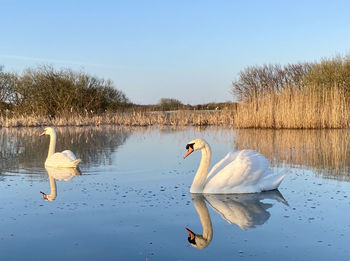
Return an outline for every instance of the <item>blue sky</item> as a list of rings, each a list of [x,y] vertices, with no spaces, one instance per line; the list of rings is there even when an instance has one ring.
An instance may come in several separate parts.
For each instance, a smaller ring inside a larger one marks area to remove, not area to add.
[[[248,66],[275,63],[283,64],[319,60],[323,57],[332,57],[336,55],[346,55],[350,53],[350,1],[300,1],[296,0],[262,1],[255,0],[239,1],[193,1],[189,0],[157,1],[108,1],[104,0],[94,1],[34,1],[0,0],[0,63],[8,71],[22,72],[26,68],[50,63],[57,68],[71,68],[75,70],[82,70],[92,75],[113,80],[116,87],[121,90],[135,103],[146,104],[157,103],[161,97],[176,98],[183,102],[193,104],[233,100],[230,92],[232,80],[237,79],[239,72]]]

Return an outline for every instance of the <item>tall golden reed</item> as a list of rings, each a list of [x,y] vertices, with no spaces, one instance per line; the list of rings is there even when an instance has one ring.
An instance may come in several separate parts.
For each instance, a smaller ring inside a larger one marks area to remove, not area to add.
[[[238,105],[236,113],[234,115],[234,126],[238,128],[274,128],[279,129],[283,128],[296,129],[338,128],[345,128],[349,127],[350,108],[345,96],[340,92],[338,88],[334,87],[329,90],[320,91],[313,88],[297,91],[294,89],[286,89],[281,93],[272,95],[259,99],[254,99],[248,103]]]

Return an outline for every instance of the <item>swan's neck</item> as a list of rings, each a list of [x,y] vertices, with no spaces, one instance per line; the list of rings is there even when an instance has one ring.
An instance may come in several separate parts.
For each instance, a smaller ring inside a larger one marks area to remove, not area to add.
[[[200,235],[205,242],[203,246],[201,247],[206,247],[211,241],[213,236],[213,232],[211,220],[209,212],[203,196],[201,194],[201,197],[193,197],[192,199],[196,210],[199,216],[202,226],[203,231],[202,235]]]
[[[206,179],[210,165],[211,155],[211,150],[208,144],[205,144],[205,147],[201,150],[202,154],[202,156],[200,164],[192,184],[190,191],[192,193],[202,193],[205,186]]]
[[[52,156],[55,152],[56,140],[56,133],[51,133],[50,136],[50,142],[49,146],[48,157]]]
[[[47,195],[47,199],[50,201],[56,200],[55,199],[57,195],[56,182],[54,178],[49,175],[49,177],[50,187],[51,191],[49,195]]]

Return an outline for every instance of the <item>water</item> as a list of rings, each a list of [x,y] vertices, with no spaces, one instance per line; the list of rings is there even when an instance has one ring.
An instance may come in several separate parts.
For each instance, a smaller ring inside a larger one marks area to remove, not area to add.
[[[215,128],[200,129],[190,128],[178,130],[165,128],[143,128],[95,127],[73,128],[57,128],[58,137],[57,150],[71,149],[82,160],[81,173],[55,173],[43,167],[48,147],[48,137],[39,137],[40,128],[0,129],[0,228],[0,260],[188,260],[349,260],[350,225],[349,142],[350,132],[345,130],[325,131],[307,131],[235,130]],[[210,143],[213,153],[212,162],[218,162],[229,150],[248,148],[256,149],[267,157],[276,171],[285,168],[290,171],[277,192],[245,195],[190,195],[189,189],[200,159],[200,153],[194,153],[184,160],[185,144],[196,137],[202,137]],[[189,244],[185,227],[196,233],[196,245]],[[40,191],[52,196],[50,200],[44,200]]]

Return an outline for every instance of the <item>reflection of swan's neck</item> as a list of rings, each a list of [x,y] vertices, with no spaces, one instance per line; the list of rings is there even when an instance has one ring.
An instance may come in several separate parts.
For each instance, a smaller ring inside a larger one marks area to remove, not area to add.
[[[56,139],[56,133],[54,132],[53,131],[50,135],[50,142],[49,146],[48,157],[49,157],[55,153]]]
[[[57,196],[56,181],[53,177],[49,175],[49,177],[50,187],[51,191],[49,195],[47,195],[47,200],[51,201],[55,200],[56,196]]]
[[[202,193],[204,188],[206,179],[210,165],[211,155],[211,150],[208,144],[205,143],[205,145],[203,149],[201,149],[202,155],[201,161],[198,169],[192,184],[190,191],[192,193]]]
[[[213,230],[210,215],[203,196],[198,197],[192,197],[193,203],[198,214],[201,222],[203,231],[202,235],[196,235],[196,245],[192,245],[197,248],[202,249],[208,246],[212,239],[213,235]]]

